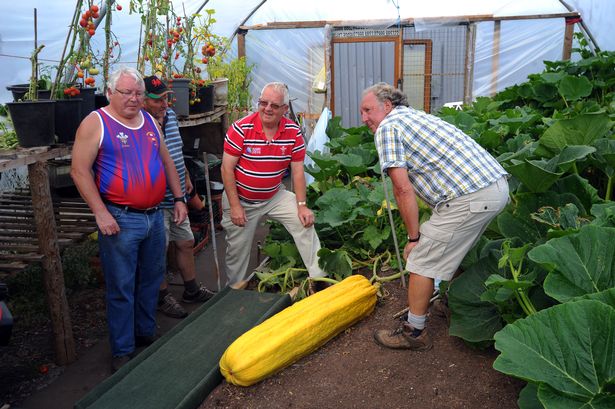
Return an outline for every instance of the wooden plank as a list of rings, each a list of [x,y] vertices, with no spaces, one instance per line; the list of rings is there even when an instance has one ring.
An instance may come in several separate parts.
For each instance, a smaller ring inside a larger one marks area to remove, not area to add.
[[[390,25],[391,20],[379,19],[372,20],[330,20],[308,21],[280,22],[270,22],[249,26],[240,25],[239,30],[265,30],[284,29],[307,28],[321,28],[326,25],[330,25],[336,27],[362,27],[369,26]],[[464,24],[475,22],[518,20],[546,19],[563,18],[571,18],[580,17],[579,13],[575,12],[567,12],[565,13],[537,14],[531,15],[497,16],[497,17],[490,14],[480,15],[468,15],[437,17],[425,17],[420,19],[421,21],[433,24],[449,24],[453,22]],[[412,18],[401,19],[401,24],[405,26],[414,25],[416,19]]]
[[[46,161],[55,158],[69,155],[71,151],[70,146],[59,146],[53,148],[47,147],[25,148],[20,148],[0,156],[0,171],[4,171],[24,166],[33,164],[39,161]]]
[[[41,254],[31,252],[29,253],[8,253],[0,255],[0,259],[5,260],[14,260],[28,262],[34,261],[38,261],[42,260],[44,256]]]

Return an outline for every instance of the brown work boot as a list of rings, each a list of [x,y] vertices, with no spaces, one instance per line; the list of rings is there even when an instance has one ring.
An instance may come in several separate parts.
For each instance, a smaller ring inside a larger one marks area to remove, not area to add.
[[[393,349],[408,349],[418,351],[425,351],[430,350],[433,346],[432,340],[427,331],[427,329],[424,329],[419,336],[412,336],[414,329],[408,322],[403,322],[398,329],[392,331],[384,330],[378,330],[374,332],[374,338],[377,343],[382,346]]]

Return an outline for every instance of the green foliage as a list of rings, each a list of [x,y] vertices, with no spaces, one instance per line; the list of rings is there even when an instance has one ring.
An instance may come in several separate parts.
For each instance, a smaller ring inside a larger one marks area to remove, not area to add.
[[[555,306],[507,326],[495,336],[495,346],[501,353],[494,363],[494,368],[504,373],[519,377],[536,384],[538,401],[546,408],[612,408],[615,404],[614,384],[615,374],[615,343],[612,338],[615,331],[615,308],[598,301],[588,300],[582,300]]]
[[[594,56],[583,53],[584,60],[547,62],[545,72],[529,76],[527,82],[509,88],[491,98],[478,98],[476,102],[462,111],[442,110],[443,118],[459,126],[495,155],[511,175],[511,203],[497,218],[497,228],[468,254],[462,265],[467,271],[450,285],[449,300],[452,315],[450,333],[471,342],[483,344],[493,339],[502,353],[493,367],[530,382],[519,398],[520,408],[609,407],[614,406],[613,311],[615,300],[615,252],[612,244],[615,238],[615,206],[612,195],[615,172],[615,52],[602,52]]]
[[[10,294],[10,306],[14,315],[25,321],[36,322],[48,320],[48,308],[42,268],[39,263],[29,265],[24,271],[16,274],[7,280]],[[64,275],[65,288],[69,294],[73,291],[98,285],[97,278],[90,265],[90,258],[98,253],[98,246],[96,241],[89,239],[79,244],[66,249],[62,254],[62,264]]]

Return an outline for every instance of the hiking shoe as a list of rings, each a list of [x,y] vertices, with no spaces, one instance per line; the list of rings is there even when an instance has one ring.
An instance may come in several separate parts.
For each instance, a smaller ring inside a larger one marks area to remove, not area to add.
[[[158,303],[158,311],[159,311],[168,316],[174,318],[184,318],[189,314],[186,311],[173,296],[169,293],[164,297],[162,301]]]
[[[393,349],[408,349],[418,351],[426,351],[432,348],[433,346],[432,340],[425,328],[419,336],[412,336],[414,329],[408,322],[403,322],[401,326],[394,331],[382,330],[378,330],[374,332],[374,338],[377,343],[382,346]]]
[[[206,288],[204,285],[200,284],[199,288],[196,292],[190,293],[184,290],[182,297],[182,301],[186,303],[191,303],[204,302],[208,300],[213,297],[215,293]]]
[[[447,303],[445,299],[436,299],[433,303],[431,307],[431,314],[438,317],[445,318],[448,326],[450,326],[451,313]]]
[[[117,371],[126,364],[127,364],[131,357],[130,355],[125,355],[123,356],[113,356],[112,358],[111,365],[111,369],[114,374]]]

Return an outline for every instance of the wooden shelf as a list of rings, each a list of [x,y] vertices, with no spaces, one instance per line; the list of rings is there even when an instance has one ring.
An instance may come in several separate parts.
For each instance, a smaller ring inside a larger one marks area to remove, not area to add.
[[[221,106],[216,106],[213,111],[198,114],[190,115],[184,118],[178,118],[179,127],[190,127],[213,122],[223,117],[226,113],[227,105],[223,105]]]

